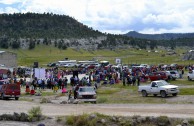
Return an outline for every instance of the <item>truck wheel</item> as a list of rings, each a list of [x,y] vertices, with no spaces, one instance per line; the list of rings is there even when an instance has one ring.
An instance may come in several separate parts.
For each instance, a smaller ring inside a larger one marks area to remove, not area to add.
[[[162,98],[165,98],[167,96],[166,91],[161,91],[161,93],[160,93]]]
[[[177,96],[177,93],[174,93],[171,95],[176,96]]]
[[[142,92],[142,96],[145,97],[147,97],[148,94],[147,93],[144,89]]]
[[[189,82],[191,80],[189,76],[188,77]]]
[[[15,100],[18,100],[19,98],[20,97],[15,97]]]
[[[1,99],[4,100],[5,98],[4,99],[4,94],[2,92],[1,97]]]

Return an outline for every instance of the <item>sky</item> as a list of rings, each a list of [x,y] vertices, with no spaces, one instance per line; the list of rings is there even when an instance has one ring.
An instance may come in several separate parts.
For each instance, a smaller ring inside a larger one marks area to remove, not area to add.
[[[120,34],[124,34],[130,31],[136,31],[140,33],[149,34],[172,33],[189,33],[194,32],[194,0],[0,0],[0,13],[25,13],[29,12],[40,13],[50,13],[63,15],[67,15],[92,28],[100,31],[104,33]]]

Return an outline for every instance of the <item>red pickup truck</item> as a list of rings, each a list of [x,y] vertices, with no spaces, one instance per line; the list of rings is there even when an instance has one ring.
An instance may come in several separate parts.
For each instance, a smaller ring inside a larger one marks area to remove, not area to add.
[[[15,84],[3,84],[0,88],[0,93],[1,97],[0,95],[1,99],[3,99],[4,100],[10,98],[15,98],[15,100],[18,100],[20,96],[21,91],[20,86],[21,85]]]
[[[150,81],[161,80],[168,80],[168,77],[165,72],[159,71],[157,72],[153,72],[146,76],[147,79],[150,79]]]

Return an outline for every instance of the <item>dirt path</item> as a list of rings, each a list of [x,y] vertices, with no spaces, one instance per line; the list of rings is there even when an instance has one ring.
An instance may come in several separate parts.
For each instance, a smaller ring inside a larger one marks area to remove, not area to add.
[[[90,113],[97,112],[108,115],[112,115],[131,116],[135,115],[148,116],[159,116],[163,115],[171,117],[186,118],[194,118],[194,108],[193,104],[53,104],[49,103],[45,104],[41,104],[37,103],[22,101],[9,100],[9,101],[0,100],[1,107],[0,110],[0,114],[17,112],[19,113],[23,112],[27,113],[29,109],[36,106],[40,106],[44,115],[51,116],[70,115],[74,115],[86,113]]]

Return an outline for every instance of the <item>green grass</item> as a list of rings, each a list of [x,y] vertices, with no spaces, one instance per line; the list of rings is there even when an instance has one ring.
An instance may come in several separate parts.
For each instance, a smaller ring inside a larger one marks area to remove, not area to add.
[[[188,81],[185,77],[184,79],[174,80],[176,81],[171,81],[168,83],[176,85],[183,85],[181,86],[186,85],[194,85],[194,81],[192,80],[193,81]]]
[[[138,87],[136,86],[123,86],[120,82],[120,84],[111,85],[101,86],[97,91],[98,96],[97,99],[97,103],[105,103],[109,104],[114,103],[150,103],[159,103],[163,104],[168,102],[166,101],[169,99],[161,98],[160,96],[156,97],[152,96],[154,95],[150,95],[147,97],[142,97],[140,93],[138,93]],[[184,80],[178,80],[174,81],[170,81],[171,84],[175,84],[181,86],[192,86],[192,81]],[[194,95],[194,88],[189,88],[189,87],[187,88],[180,88],[180,94],[178,95]],[[140,84],[143,85],[143,83]],[[182,82],[184,83],[179,83]],[[175,103],[177,102],[172,102]],[[148,81],[147,83],[149,83]]]
[[[157,53],[153,52],[149,52],[146,50],[139,50],[131,48],[129,49],[108,50],[84,51],[86,50],[77,50],[70,48],[66,50],[60,50],[57,48],[45,45],[38,45],[35,49],[31,50],[25,49],[27,50],[21,49],[16,50],[10,49],[5,51],[10,51],[16,53],[18,58],[18,62],[17,60],[18,65],[23,66],[32,66],[34,61],[38,61],[40,66],[44,67],[47,63],[51,62],[55,62],[61,60],[62,60],[67,57],[70,59],[81,60],[90,60],[94,58],[100,60],[106,60],[110,61],[111,64],[114,64],[116,58],[121,58],[123,64],[139,64],[143,63],[157,65],[161,63],[167,64],[176,63],[185,65],[186,64],[194,64],[194,61],[183,61],[181,60],[182,56],[182,53],[187,51],[187,50],[179,48],[175,50],[178,53],[175,55],[165,55],[166,51],[167,50],[156,49],[160,52]],[[6,49],[1,49],[4,50]]]
[[[181,88],[180,91],[180,95],[194,95],[194,88]]]
[[[98,96],[97,99],[97,103],[105,103],[109,104],[114,103],[146,103],[166,103],[166,100],[160,97],[156,97],[158,98],[152,96],[148,97],[142,97],[141,94],[138,93],[138,87],[136,86],[124,86],[120,83],[121,84],[109,85],[105,86],[107,87],[100,87],[97,91]]]
[[[104,87],[97,90],[97,92],[98,94],[109,95],[113,94],[120,91],[120,90],[121,89],[117,88]]]
[[[18,99],[21,101],[25,101],[32,102],[33,100],[34,99],[21,97]]]

